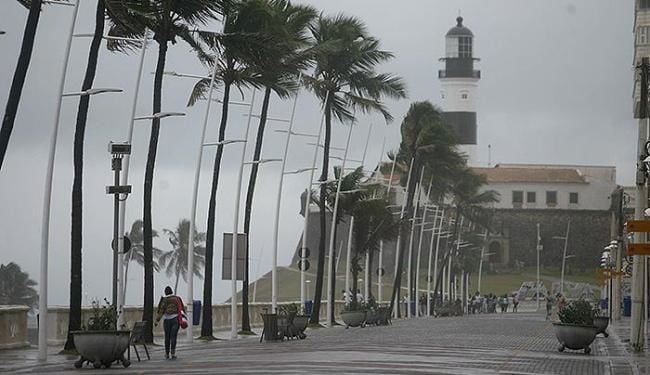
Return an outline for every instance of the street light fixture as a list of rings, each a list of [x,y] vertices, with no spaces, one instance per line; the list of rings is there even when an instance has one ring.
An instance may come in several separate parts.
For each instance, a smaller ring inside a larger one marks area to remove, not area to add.
[[[271,158],[269,159],[264,159],[248,161],[243,162],[244,165],[248,165],[259,164],[259,165],[268,163],[273,162],[280,162],[284,160],[280,158]]]
[[[330,150],[334,150],[345,151],[345,148],[337,147],[333,146],[329,146]],[[310,145],[315,146],[318,148],[324,148],[324,146],[318,143],[307,143],[307,145]]]
[[[122,89],[110,88],[95,88],[87,90],[78,92],[76,92],[63,93],[61,97],[80,96],[89,96],[97,94],[106,93],[120,93],[124,91]]]
[[[182,73],[178,73],[174,71],[166,71],[162,73],[164,74],[162,75],[167,75],[182,78],[186,78],[207,79],[212,79],[212,77],[211,76],[207,76],[192,74]]]
[[[246,140],[242,139],[234,139],[232,140],[226,140],[217,142],[205,143],[202,144],[203,147],[210,146],[227,145],[237,143],[243,143],[247,142]]]
[[[301,168],[303,169],[293,170],[295,171],[284,172],[284,175],[288,175],[304,173],[304,172],[311,171],[315,170],[317,168]]]
[[[141,120],[156,119],[160,119],[168,117],[183,116],[187,115],[186,114],[181,112],[160,112],[150,115],[135,117],[134,120]]]
[[[279,129],[281,130],[276,130],[273,132],[282,133],[287,133],[291,135],[298,136],[306,137],[311,138],[317,138],[317,135],[310,134],[306,133],[297,132],[293,131],[283,130]]]

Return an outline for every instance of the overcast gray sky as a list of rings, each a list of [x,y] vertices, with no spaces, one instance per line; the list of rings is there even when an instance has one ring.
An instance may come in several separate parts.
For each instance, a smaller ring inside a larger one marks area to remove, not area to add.
[[[487,145],[492,144],[492,162],[615,165],[619,184],[633,184],[636,124],[632,116],[633,0],[401,0],[303,0],[328,14],[342,12],[360,17],[396,58],[379,69],[402,76],[409,89],[409,100],[387,103],[397,121],[387,125],[377,116],[362,116],[354,133],[352,157],[360,159],[369,126],[373,126],[366,166],[377,163],[383,139],[391,150],[399,144],[399,124],[411,101],[428,100],[439,105],[438,59],[444,55],[444,36],[461,10],[465,23],[475,34],[475,55],[480,58],[481,77],[478,112],[480,159],[487,161]],[[0,176],[0,263],[17,262],[38,282],[41,212],[48,137],[53,127],[57,88],[71,8],[46,6],[41,16],[35,48],[8,154]],[[101,51],[95,87],[123,87],[124,93],[93,97],[86,136],[84,188],[84,301],[110,296],[111,265],[112,199],[105,194],[105,185],[111,184],[110,158],[106,148],[107,142],[125,140],[137,66],[137,53],[128,56]],[[163,111],[187,111],[185,118],[163,120],[156,169],[153,203],[154,229],[174,228],[180,219],[189,217],[194,165],[205,103],[185,109],[193,81],[167,77],[164,82]],[[64,99],[58,143],[52,207],[49,289],[50,304],[68,304],[73,128],[78,99]],[[268,272],[271,262],[272,221],[279,167],[268,164],[261,168],[251,233],[252,276]],[[19,50],[27,11],[12,0],[0,1],[0,29],[8,33],[0,37],[0,105],[4,108]],[[306,186],[308,175],[286,177],[281,215],[280,264],[289,263],[302,229],[298,195]],[[127,226],[142,215],[142,184],[149,130],[147,122],[136,125],[130,181],[135,189],[128,199]],[[229,146],[224,159],[218,205],[217,233],[232,231],[233,200],[240,146]],[[65,90],[77,91],[81,84],[90,40],[75,39]],[[199,74],[206,73],[185,44],[170,47],[166,70]],[[316,132],[320,119],[319,106],[309,93],[299,95],[296,129]],[[213,150],[208,150],[203,163],[197,223],[199,230],[205,231]],[[137,113],[150,114],[156,45],[150,44]],[[300,139],[291,143],[289,168],[308,167],[312,149]],[[95,1],[82,1],[76,32],[92,32]],[[130,268],[128,303],[141,303],[142,273],[138,266]],[[221,253],[219,237],[216,255],[214,301],[221,301],[229,296],[229,283],[220,281]],[[268,129],[263,157],[281,157],[283,136]],[[227,138],[243,136],[243,110],[233,108]],[[273,101],[271,115],[287,117],[292,103]],[[214,105],[208,139],[216,138],[220,108]],[[336,125],[333,145],[344,145],[345,127]],[[156,291],[169,282],[162,276],[156,276]],[[155,243],[164,250],[170,249],[165,238]],[[201,296],[202,283],[196,281],[195,296]]]

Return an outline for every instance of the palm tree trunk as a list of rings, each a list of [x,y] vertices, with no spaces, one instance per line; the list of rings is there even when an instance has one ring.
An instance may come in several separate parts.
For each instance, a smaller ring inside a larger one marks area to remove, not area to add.
[[[373,295],[372,280],[373,259],[374,257],[374,250],[368,249],[368,255],[369,259],[368,266],[368,279],[367,279],[369,295],[365,296],[367,300]]]
[[[82,212],[83,206],[82,199],[83,163],[84,140],[90,99],[90,95],[82,95],[79,100],[74,139],[73,161],[74,165],[74,173],[72,191],[71,234],[70,305],[69,309],[68,335],[63,350],[76,350],[71,332],[81,329],[82,277]],[[104,0],[98,0],[97,4],[94,35],[90,47],[86,71],[81,91],[92,88],[95,77],[100,47],[104,30],[104,19],[105,15]]]
[[[20,52],[9,93],[2,124],[0,131],[0,170],[1,170],[8,146],[9,141],[13,128],[22,92],[30,62],[41,11],[42,0],[32,0],[29,11],[26,23]]]
[[[145,330],[145,342],[149,343],[153,343],[153,319],[154,297],[153,254],[153,249],[152,206],[152,194],[154,171],[160,127],[160,118],[153,118],[152,123],[146,167],[145,173],[144,190],[143,225],[144,249],[144,284],[143,321],[149,322]],[[161,112],[162,91],[163,75],[168,47],[167,42],[164,37],[158,40],[159,46],[158,57],[154,81],[153,104],[153,114]]]
[[[128,277],[128,272],[130,263],[132,259],[133,250],[132,248],[129,252],[129,256],[127,261],[125,265],[123,266],[125,267],[124,274],[123,279],[124,277],[122,296],[126,296]]]
[[[319,324],[319,317],[322,294],[323,283],[325,264],[325,248],[327,228],[326,221],[327,220],[325,206],[327,192],[325,184],[320,184],[319,208],[320,230],[318,253],[318,261],[314,295],[313,308],[310,323],[315,324]],[[329,156],[331,137],[331,99],[328,99],[334,95],[328,95],[324,110],[325,112],[325,133],[323,158],[321,175],[319,181],[326,181],[328,176],[329,162]],[[307,211],[305,215],[310,214]]]
[[[208,339],[213,339],[212,312],[212,292],[214,253],[215,225],[216,217],[216,202],[221,162],[223,151],[223,145],[218,145],[213,168],[211,192],[209,204],[207,229],[206,236],[205,269],[203,295],[203,315],[201,331],[201,338]],[[228,115],[228,107],[231,84],[231,82],[224,82],[222,114],[219,131],[219,136],[218,141],[224,141]],[[231,275],[233,278],[237,275]]]
[[[395,305],[395,299],[399,298],[404,261],[404,253],[406,252],[409,227],[402,224],[400,228],[400,252],[398,260],[397,271],[395,276],[389,309],[391,314]],[[413,215],[413,203],[415,192],[415,188],[417,183],[415,178],[412,178],[409,182],[409,186],[407,186],[407,197],[406,208],[407,210],[405,219],[410,219]],[[413,170],[415,171],[419,170],[419,160],[415,160],[413,164]],[[399,313],[399,306],[398,311]]]
[[[358,309],[357,292],[358,286],[358,268],[353,266],[352,271],[352,286],[351,297],[350,310],[354,310]],[[358,263],[358,257],[356,256],[354,258]]]
[[[335,314],[334,315],[335,307],[334,309],[335,304],[336,288],[336,263],[337,263],[336,259],[332,259],[329,263],[330,267],[330,273],[332,276],[330,280],[327,281],[330,283],[330,294],[329,298],[332,300],[332,305],[328,304],[327,308],[330,310],[331,323],[336,323]],[[334,238],[333,243],[336,244],[338,227],[338,220],[336,220],[334,231]],[[337,251],[334,251],[333,257],[336,258]],[[343,176],[343,170],[341,173],[341,179]]]
[[[249,262],[250,253],[249,255],[250,241],[249,245],[246,249],[245,271],[242,290],[242,331],[247,333],[251,332],[249,308],[249,271],[250,267]],[[271,93],[271,89],[267,87],[265,91],[257,134],[253,160],[256,161],[260,160],[263,143],[264,132],[267,119],[269,104]],[[259,166],[259,164],[253,163],[247,190],[244,216],[244,233],[250,234],[251,217],[254,193]]]
[[[460,210],[457,206],[455,217],[454,228],[453,233],[451,238],[457,239],[458,226],[460,218]],[[447,264],[449,257],[454,249],[453,243],[452,241],[452,246],[448,247],[446,252],[441,263],[442,267]],[[442,272],[439,272],[437,277],[436,282],[434,289],[434,294],[437,294],[439,290],[442,286]],[[435,309],[437,298],[433,298],[432,308],[435,312]],[[440,292],[440,298],[443,299],[444,297]],[[451,273],[451,270],[446,271]]]

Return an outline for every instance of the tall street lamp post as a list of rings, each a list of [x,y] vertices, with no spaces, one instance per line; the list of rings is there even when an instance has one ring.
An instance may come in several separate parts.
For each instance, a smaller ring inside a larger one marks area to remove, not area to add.
[[[554,236],[551,238],[555,239],[564,240],[564,244],[561,269],[560,294],[564,295],[564,283],[565,265],[567,257],[567,251],[568,241],[570,229],[570,219],[567,223],[567,228],[565,236]]]
[[[339,197],[342,183],[344,170],[349,149],[353,126],[353,124],[350,124],[350,128],[348,134],[346,146],[342,163],[336,191],[334,207],[332,213],[332,223],[330,228],[328,269],[328,278],[327,299],[328,303],[327,310],[327,327],[332,329],[333,312],[332,285],[332,277],[337,277],[333,271],[334,265],[334,236],[336,228],[336,220],[338,212]]]
[[[48,257],[49,235],[49,225],[52,182],[54,166],[54,159],[56,151],[56,143],[60,121],[60,116],[63,94],[73,35],[80,1],[78,0],[74,2],[74,8],[69,28],[64,55],[58,90],[57,103],[55,114],[55,121],[50,138],[49,154],[44,193],[41,232],[40,278],[39,299],[39,321],[38,344],[39,350],[37,358],[41,363],[47,360],[48,302]]]
[[[210,77],[172,72],[164,72],[164,74],[177,77],[189,78],[210,79],[207,104],[206,106],[200,140],[197,149],[197,159],[195,169],[190,218],[187,261],[188,265],[187,304],[188,319],[187,338],[189,342],[193,342],[193,303],[194,295],[193,291],[194,245],[194,237],[196,214],[198,194],[198,187],[200,180],[200,171],[201,167],[207,127],[214,90],[217,69],[214,69]],[[217,142],[217,144],[227,144],[225,142]]]
[[[252,94],[251,103],[248,114],[247,123],[243,139],[245,140],[244,145],[242,148],[241,157],[238,173],[237,183],[235,191],[233,229],[232,236],[231,257],[231,338],[237,338],[237,258],[238,234],[240,198],[243,173],[243,169],[245,162],[245,156],[250,126],[252,119],[252,112],[255,99],[256,90],[253,90]]]

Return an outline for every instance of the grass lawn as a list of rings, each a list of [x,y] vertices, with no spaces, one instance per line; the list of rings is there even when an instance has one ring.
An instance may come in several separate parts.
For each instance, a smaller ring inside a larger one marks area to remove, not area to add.
[[[519,272],[483,274],[482,281],[482,289],[481,293],[510,294],[514,291],[518,290],[523,282],[534,282],[536,279],[536,268],[526,268]],[[571,282],[587,283],[594,286],[598,286],[595,276],[596,271],[592,269],[581,272],[576,271],[571,274],[565,274],[565,282]],[[546,269],[540,272],[540,278],[547,287],[554,281],[559,281],[561,274],[560,270],[552,269]],[[470,286],[471,291],[477,291],[478,276],[476,273],[471,275]],[[600,293],[596,292],[597,296]]]

